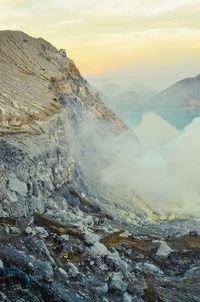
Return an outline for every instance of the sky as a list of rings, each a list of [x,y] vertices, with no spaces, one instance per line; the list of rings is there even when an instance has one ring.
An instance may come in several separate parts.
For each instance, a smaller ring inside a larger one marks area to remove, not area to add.
[[[88,78],[94,78],[121,77],[129,79],[133,82],[145,84],[158,89],[163,89],[176,81],[186,77],[195,76],[200,73],[200,0],[73,0],[0,0],[0,30],[10,29],[15,30],[21,30],[35,37],[42,37],[46,39],[58,48],[65,48],[69,57],[74,60],[82,75]]]

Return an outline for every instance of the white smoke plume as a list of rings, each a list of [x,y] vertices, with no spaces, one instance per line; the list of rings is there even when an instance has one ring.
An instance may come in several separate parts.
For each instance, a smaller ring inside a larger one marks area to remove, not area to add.
[[[170,140],[168,135],[167,144],[158,144],[156,148],[151,145],[147,146],[147,142],[142,145],[138,145],[130,134],[131,132],[123,134],[119,136],[109,135],[102,136],[103,131],[98,130],[103,128],[106,133],[105,125],[101,122],[90,123],[79,133],[78,144],[83,147],[79,151],[82,157],[84,165],[95,173],[101,182],[106,187],[110,187],[118,196],[136,196],[145,203],[147,207],[160,214],[169,214],[173,213],[179,216],[195,216],[200,217],[200,118],[196,118],[192,123]],[[164,136],[165,128],[161,128],[159,133]],[[121,198],[121,203],[123,204],[123,198]],[[148,136],[148,127],[147,130],[146,136]],[[98,136],[99,131],[102,134]]]

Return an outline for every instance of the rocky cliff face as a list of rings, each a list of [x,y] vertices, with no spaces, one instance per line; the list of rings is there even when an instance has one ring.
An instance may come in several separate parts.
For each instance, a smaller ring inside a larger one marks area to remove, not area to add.
[[[0,73],[1,79],[1,96],[0,100],[1,108],[1,117],[0,128],[2,133],[18,132],[41,133],[40,124],[49,118],[54,114],[66,111],[66,107],[74,106],[82,115],[86,113],[92,114],[96,117],[104,118],[108,120],[117,127],[123,128],[122,122],[107,109],[80,74],[73,62],[67,58],[65,50],[58,50],[50,44],[42,39],[34,39],[21,32],[4,31],[0,33],[0,59],[1,69]]]
[[[127,129],[123,124],[101,101],[98,96],[81,76],[74,63],[68,58],[64,50],[58,50],[50,44],[42,39],[35,39],[21,32],[3,31],[0,35],[0,135],[1,198],[0,209],[1,216],[11,215],[16,216],[26,216],[35,211],[44,212],[49,203],[48,198],[57,190],[72,180],[77,163],[75,156],[75,145],[73,141],[73,132],[84,127],[84,123],[94,119],[106,122],[112,131],[119,133]]]

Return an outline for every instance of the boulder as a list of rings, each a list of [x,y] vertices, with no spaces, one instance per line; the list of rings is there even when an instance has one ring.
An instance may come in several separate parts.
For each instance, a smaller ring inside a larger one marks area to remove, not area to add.
[[[143,272],[145,272],[155,275],[164,275],[164,274],[161,269],[157,266],[151,263],[147,262],[144,263],[140,262],[141,263],[137,263],[136,268],[137,269]]]
[[[118,273],[113,273],[111,283],[110,281],[109,288],[112,290],[116,291],[125,292],[127,288],[127,283],[123,281],[123,276],[121,272],[116,272]]]
[[[69,275],[70,276],[74,278],[78,276],[79,275],[79,271],[77,267],[71,262],[68,262],[66,266],[66,269]]]
[[[91,232],[87,232],[86,234],[85,232],[84,239],[87,244],[93,245],[95,242],[98,242],[100,238],[99,237],[98,235]]]
[[[103,244],[99,242],[95,242],[91,249],[90,248],[91,253],[95,255],[99,255],[104,256],[108,254],[108,251],[107,247]]]
[[[160,245],[156,253],[156,255],[163,258],[167,258],[173,251],[168,245],[165,241],[161,241],[160,244]]]

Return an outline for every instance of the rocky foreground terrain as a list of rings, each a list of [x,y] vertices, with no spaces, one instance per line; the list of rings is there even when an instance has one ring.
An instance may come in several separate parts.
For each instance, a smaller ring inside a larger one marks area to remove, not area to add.
[[[3,31],[0,35],[0,260],[0,301],[24,302],[29,301],[97,301],[101,302],[122,301],[126,302],[161,301],[168,302],[177,301],[200,301],[200,286],[199,282],[200,270],[200,226],[197,220],[169,220],[152,224],[148,223],[148,213],[126,201],[127,197],[120,196],[102,186],[97,171],[109,161],[108,157],[102,157],[102,162],[91,161],[98,145],[92,144],[94,136],[105,140],[111,133],[117,136],[129,131],[126,127],[101,101],[96,93],[81,76],[75,65],[67,56],[64,50],[58,50],[42,39],[34,39],[21,32]],[[90,131],[80,137],[81,130],[95,121],[95,132]],[[136,135],[128,133],[134,141],[137,141]],[[158,220],[156,213],[152,213],[153,217]]]

